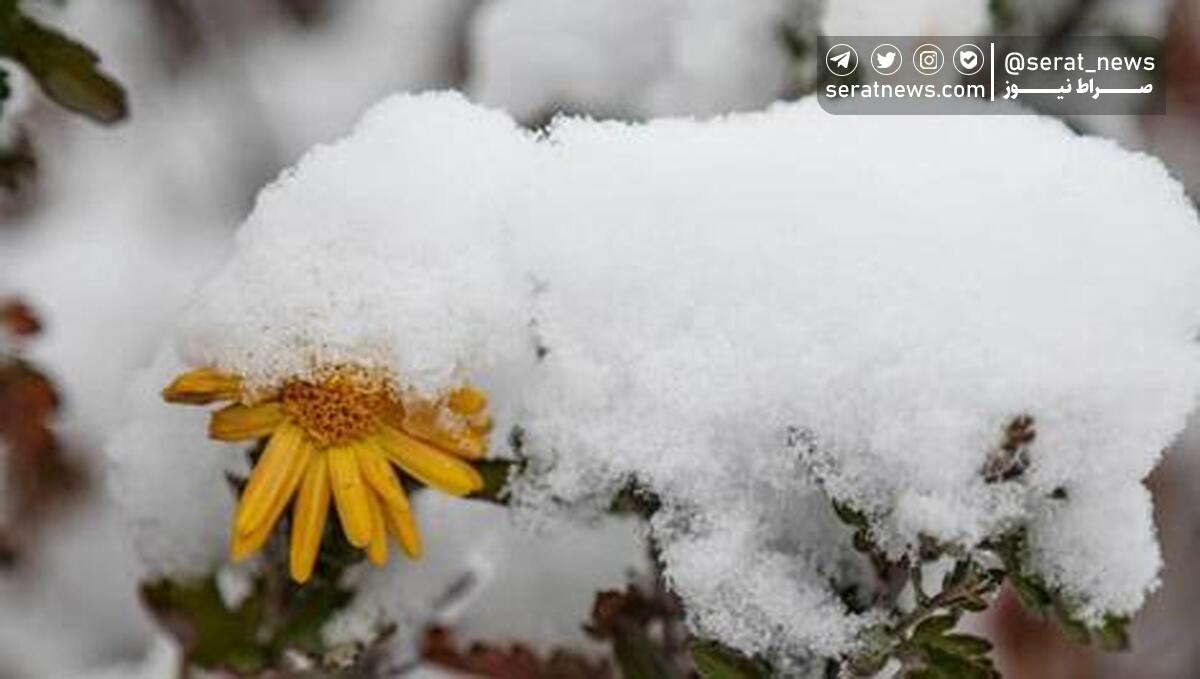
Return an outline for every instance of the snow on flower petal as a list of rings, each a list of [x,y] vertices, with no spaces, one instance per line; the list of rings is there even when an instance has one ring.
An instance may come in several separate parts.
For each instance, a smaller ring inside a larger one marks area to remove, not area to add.
[[[485,417],[486,395],[471,386],[458,389],[436,403],[410,399],[422,414],[423,429],[411,434],[406,431],[410,419],[389,376],[354,366],[337,365],[320,368],[316,376],[291,378],[266,394],[243,390],[244,379],[209,368],[192,369],[175,378],[162,392],[167,402],[204,406],[219,401],[234,401],[211,415],[208,435],[218,441],[266,440],[241,491],[230,540],[230,556],[238,562],[263,549],[288,506],[294,506],[290,571],[295,581],[303,583],[312,575],[331,496],[345,537],[352,546],[363,549],[369,561],[380,567],[388,562],[386,515],[391,517],[392,533],[410,556],[420,553],[407,497],[386,457],[421,482],[460,497],[483,488],[483,478],[470,464],[457,458],[461,448],[441,425],[436,413],[447,410]],[[461,454],[474,459],[483,444],[479,443]],[[482,441],[473,431],[467,438]]]

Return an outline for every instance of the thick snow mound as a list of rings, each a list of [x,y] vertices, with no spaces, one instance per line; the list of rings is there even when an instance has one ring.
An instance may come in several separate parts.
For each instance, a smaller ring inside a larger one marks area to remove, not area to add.
[[[670,580],[684,598],[697,630],[750,652],[837,653],[873,615],[847,613],[833,585],[868,582],[869,574],[829,508],[831,496],[868,512],[883,545],[897,555],[925,536],[967,546],[1021,525],[1029,530],[1033,564],[1081,603],[1087,616],[1134,610],[1156,579],[1159,561],[1143,478],[1183,425],[1200,385],[1200,228],[1183,192],[1156,160],[1073,134],[1057,122],[1026,116],[830,117],[812,101],[704,122],[664,119],[640,126],[562,118],[541,136],[522,131],[505,115],[473,106],[455,94],[393,97],[373,110],[349,138],[313,152],[263,193],[226,269],[200,294],[150,382],[165,384],[178,359],[189,365],[214,365],[268,384],[334,360],[384,367],[418,389],[439,390],[468,379],[490,391],[499,416],[495,448],[528,457],[528,473],[516,483],[516,504],[540,516],[557,516],[566,507],[598,509],[631,483],[657,496],[663,507],[649,524]],[[156,566],[170,562],[165,545],[192,555],[215,543],[195,517],[227,512],[228,490],[214,480],[232,459],[216,446],[203,457],[203,422],[148,403],[114,450],[124,476],[154,478],[154,488],[129,495]],[[1027,468],[990,482],[984,472],[1012,421],[1033,418]],[[519,427],[519,451],[506,450],[505,433]],[[164,447],[167,429],[189,445]],[[185,459],[189,474],[162,472]]]

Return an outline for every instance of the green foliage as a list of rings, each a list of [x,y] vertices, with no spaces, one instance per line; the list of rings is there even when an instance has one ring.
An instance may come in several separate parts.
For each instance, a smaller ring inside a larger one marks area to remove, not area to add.
[[[1105,650],[1125,650],[1129,647],[1128,628],[1130,620],[1128,616],[1108,615],[1099,626],[1090,626],[1080,620],[1076,612],[1078,605],[1057,588],[1051,587],[1043,578],[1028,567],[1027,535],[1023,528],[1008,533],[994,545],[994,551],[1002,560],[1011,586],[1026,610],[1055,621],[1065,636],[1078,643],[1086,644],[1093,643]]]
[[[232,610],[226,608],[214,580],[210,578],[196,583],[179,584],[166,580],[143,585],[141,594],[144,602],[157,619],[182,642],[188,662],[208,669],[228,671],[237,675],[246,675],[264,670],[270,666],[272,652],[270,648],[256,642],[255,637],[263,615],[264,601],[260,596],[249,597],[242,605]]]
[[[761,663],[747,658],[715,642],[697,642],[692,645],[692,656],[701,679],[759,679],[769,676],[767,668]]]
[[[476,461],[474,465],[482,477],[484,482],[483,488],[469,495],[470,498],[501,503],[505,503],[507,496],[506,486],[511,475],[519,471],[520,463],[508,460],[496,459]]]
[[[968,555],[957,559],[954,566],[943,579],[940,590],[931,595],[924,591],[920,565],[910,568],[908,578],[916,599],[916,607],[905,613],[896,612],[893,623],[873,627],[862,638],[862,652],[844,660],[847,672],[850,676],[872,676],[892,660],[900,661],[901,676],[926,678],[961,677],[987,679],[997,676],[988,655],[992,645],[983,638],[952,631],[964,612],[981,610],[998,588],[1004,574],[984,568]],[[923,551],[934,550],[933,545],[927,545]],[[942,556],[931,553],[930,558]]]
[[[1006,581],[1027,610],[1055,620],[1066,637],[1079,643],[1093,643],[1107,650],[1122,650],[1128,647],[1128,617],[1111,615],[1100,626],[1089,626],[1078,617],[1078,604],[1029,568],[1025,530],[1015,529],[994,542],[987,542],[971,550],[958,550],[924,540],[920,551],[923,561],[954,558],[954,564],[935,593],[924,592],[921,562],[909,568],[906,586],[911,587],[916,604],[904,613],[894,604],[892,623],[873,626],[862,635],[859,653],[841,660],[846,676],[872,676],[892,660],[900,662],[900,676],[912,679],[968,678],[989,679],[999,676],[989,656],[992,646],[983,638],[953,631],[962,614],[985,610]],[[856,528],[856,542],[870,539],[869,528],[864,526],[865,515],[843,505],[834,505],[839,518]],[[888,565],[892,573],[906,565],[902,562]],[[870,543],[866,553],[878,555],[879,551]]]
[[[911,636],[897,651],[910,666],[902,676],[914,679],[940,679],[944,678],[989,679],[999,676],[988,655],[992,647],[988,641],[979,637],[952,632],[959,619],[956,613],[930,616],[917,625]]]
[[[891,621],[871,627],[861,635],[859,651],[840,660],[843,676],[873,676],[891,662],[899,662],[900,676],[924,679],[959,677],[986,679],[998,676],[989,656],[991,644],[982,638],[953,631],[962,614],[986,610],[1006,581],[1027,610],[1055,620],[1065,636],[1080,643],[1093,643],[1109,651],[1128,648],[1128,617],[1109,615],[1100,626],[1089,626],[1079,616],[1079,604],[1030,568],[1026,529],[1017,527],[998,538],[972,546],[943,544],[923,535],[913,553],[898,560],[890,558],[875,542],[871,518],[862,510],[835,500],[832,507],[841,521],[853,529],[853,547],[868,556],[885,591],[879,602],[890,612]],[[988,484],[1021,483],[1030,464],[1030,447],[1036,436],[1033,417],[1019,414],[1006,425],[1000,445],[989,454],[979,474]],[[949,560],[953,563],[935,592],[926,592],[923,571],[925,565]],[[1070,501],[1066,488],[1055,489],[1049,496],[1058,501]],[[901,593],[911,591],[914,604],[901,606]]]
[[[658,646],[654,644],[644,630],[639,627],[630,626],[618,629],[612,639],[614,655],[623,679],[679,679],[681,676]]]
[[[301,588],[282,581],[274,581],[267,574],[255,581],[253,591],[234,608],[226,607],[214,578],[185,583],[163,580],[142,585],[142,599],[156,619],[182,643],[187,664],[208,670],[226,672],[239,676],[252,676],[270,670],[280,669],[286,651],[300,651],[313,658],[319,658],[327,651],[321,641],[320,630],[331,617],[349,603],[353,593],[329,579],[320,579]]]
[[[21,11],[16,0],[0,0],[0,55],[20,63],[38,83],[44,93],[61,106],[102,123],[113,123],[127,117],[127,106],[125,93],[121,85],[98,68],[99,58],[91,49],[66,35],[32,19]],[[9,91],[6,80],[0,83],[0,103],[7,99]]]
[[[854,548],[861,552],[870,554],[876,551],[869,520],[866,514],[860,510],[854,508],[848,504],[834,500],[832,504],[836,515],[845,524],[854,529],[852,541]]]

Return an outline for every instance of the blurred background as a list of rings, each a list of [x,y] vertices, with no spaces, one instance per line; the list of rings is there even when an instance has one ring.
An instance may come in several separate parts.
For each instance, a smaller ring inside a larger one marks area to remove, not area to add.
[[[666,115],[709,116],[801,97],[814,88],[817,35],[1038,35],[1050,50],[1077,35],[1152,36],[1162,39],[1167,115],[1074,118],[1065,122],[1081,134],[1100,135],[1161,158],[1195,199],[1200,198],[1200,0],[305,0],[49,0],[20,3],[20,12],[90,47],[125,95],[94,101],[44,72],[31,75],[11,34],[0,30],[0,66],[7,74],[0,126],[0,679],[176,676],[175,642],[158,630],[139,602],[137,557],[109,497],[101,444],[119,423],[129,378],[147,362],[192,290],[221,263],[258,190],[312,146],[344,135],[366,108],[391,92],[454,88],[535,128],[562,112],[631,120]],[[1199,677],[1200,669],[1200,461],[1200,430],[1185,434],[1151,479],[1166,562],[1162,588],[1134,623],[1132,651],[1108,656],[1065,642],[1055,628],[1028,617],[1008,597],[975,624],[997,643],[1000,666],[1011,677]],[[493,665],[457,655],[450,643],[529,644],[541,648],[580,643],[599,572],[610,579],[639,563],[631,528],[607,538],[619,553],[556,583],[562,597],[521,597],[521,574],[534,562],[552,572],[554,549],[493,551],[489,570],[510,596],[479,601],[454,616],[454,629],[431,630],[424,643],[426,665],[504,676],[589,676],[519,670],[513,652]],[[518,608],[538,626],[507,625],[495,607]]]

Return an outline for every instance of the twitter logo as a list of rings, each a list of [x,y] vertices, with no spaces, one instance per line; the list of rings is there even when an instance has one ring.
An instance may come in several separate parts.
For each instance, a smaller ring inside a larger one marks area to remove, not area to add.
[[[872,53],[871,62],[873,67],[876,72],[882,75],[890,75],[896,73],[900,68],[902,61],[900,50],[891,44],[885,43],[876,47]]]

